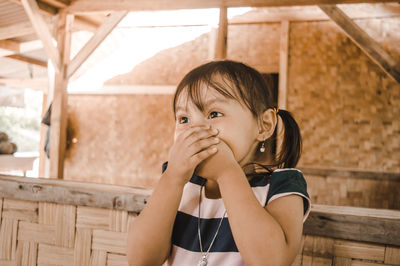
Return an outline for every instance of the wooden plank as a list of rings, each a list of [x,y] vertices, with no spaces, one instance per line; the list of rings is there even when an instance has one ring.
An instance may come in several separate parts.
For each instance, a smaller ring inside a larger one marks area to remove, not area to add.
[[[289,46],[289,35],[290,25],[289,21],[281,21],[280,47],[280,51],[279,72],[279,80],[278,103],[278,107],[283,109],[287,109],[287,94],[288,68]]]
[[[37,4],[40,11],[43,15],[47,15],[47,16],[51,15],[52,16],[57,14],[59,9],[46,3],[44,2],[46,1],[37,0]],[[17,4],[22,5],[22,1],[20,0],[8,0]]]
[[[4,198],[0,197],[0,223],[1,221],[2,214],[3,204],[3,199]]]
[[[338,257],[334,257],[333,264],[333,266],[352,266],[352,259],[350,258]]]
[[[400,264],[400,247],[388,246],[386,246],[384,262],[386,264]]]
[[[336,241],[333,247],[333,252],[335,256],[347,258],[363,259],[382,262],[383,264],[385,252],[385,247],[376,245],[361,243],[357,242],[343,241]]]
[[[99,90],[82,90],[70,92],[69,95],[126,95],[130,95],[134,94],[147,95],[159,94],[164,95],[173,95],[177,87],[173,85],[105,85]],[[215,41],[213,44],[215,45]]]
[[[384,180],[391,181],[400,181],[400,173],[390,172],[366,171],[357,169],[335,168],[323,168],[303,166],[298,168],[303,172],[304,175],[311,175],[327,177],[327,176],[331,176],[347,178],[358,179],[368,179],[386,181]]]
[[[388,53],[381,47],[381,45],[372,38],[355,23],[342,11],[334,5],[320,5],[319,7],[339,26],[350,39],[373,60],[378,66],[398,83],[400,83],[400,64]]]
[[[35,31],[39,38],[43,43],[44,49],[47,55],[52,62],[56,71],[60,71],[60,55],[53,43],[53,39],[49,29],[45,21],[39,13],[39,8],[35,0],[21,0],[21,2],[35,30]]]
[[[42,61],[34,58],[24,56],[22,55],[16,54],[14,55],[10,55],[5,57],[12,59],[24,62],[26,63],[35,65],[47,68],[47,63],[46,61]]]
[[[132,211],[137,213],[141,211],[146,203],[151,193],[151,190],[145,189],[137,189],[128,187],[89,183],[83,183],[68,181],[64,181],[36,178],[28,178],[13,176],[8,176],[0,175],[0,197],[6,197],[16,199],[35,201],[60,203],[73,205],[88,206],[111,209]],[[108,212],[106,218],[108,221]]]
[[[92,239],[92,231],[93,230],[89,229],[78,228],[76,234],[74,253],[74,266],[89,265],[90,263]]]
[[[33,27],[32,26],[31,22],[20,22],[22,23],[17,23],[6,26],[0,27],[0,40],[15,38],[35,33],[35,31]]]
[[[110,15],[107,19],[100,27],[97,31],[81,50],[75,56],[68,67],[67,73],[67,77],[70,78],[76,71],[86,60],[94,51],[100,44],[108,35],[118,24],[126,15],[129,12],[125,11],[115,12]]]
[[[338,206],[316,205],[314,204],[310,215],[304,225],[304,233],[311,235],[329,237],[366,242],[370,242],[383,244],[400,245],[400,211],[375,209]]]
[[[78,1],[75,1],[68,7],[64,9],[70,13],[80,13],[100,11],[119,11],[126,10],[130,11],[151,10],[165,10],[186,9],[209,8],[220,8],[221,6],[232,7],[257,7],[280,6],[300,6],[309,5],[332,4],[361,3],[373,3],[396,2],[395,0],[348,0],[250,0],[209,0],[197,1],[193,0],[189,1],[185,0],[140,0],[132,1],[118,0],[114,1],[92,0],[82,0]]]
[[[56,8],[64,8],[68,6],[69,4],[70,6],[71,1],[67,0],[41,0],[41,2],[43,2],[47,4]]]
[[[49,176],[53,178],[63,179],[64,169],[64,161],[66,142],[67,120],[67,92],[68,78],[65,74],[68,66],[70,57],[71,35],[73,16],[63,12],[59,14],[57,29],[57,46],[61,61],[60,71],[55,73],[54,81],[53,98],[51,113],[50,155],[50,161]]]
[[[292,22],[309,21],[325,21],[330,19],[321,9],[316,6],[312,6],[302,7],[299,6],[295,7],[271,7],[266,10],[263,10],[262,14],[255,14],[252,16],[240,16],[229,19],[229,25],[263,24],[268,23],[279,23],[285,20]],[[400,16],[400,5],[374,4],[358,4],[356,8],[352,5],[342,5],[341,8],[347,15],[353,19],[391,18]]]
[[[219,20],[218,32],[217,37],[215,53],[215,59],[220,60],[226,59],[227,53],[228,24],[227,13],[227,7],[220,7]]]
[[[0,40],[0,48],[3,49],[11,51],[14,53],[19,53],[20,51],[20,43],[15,41],[9,40]]]
[[[279,74],[278,97],[278,108],[286,110],[287,106],[287,94],[288,72],[288,68],[289,46],[289,35],[290,25],[289,21],[281,21],[280,44],[280,49],[279,70]],[[281,152],[283,140],[283,132],[284,134],[282,121],[278,115],[277,128],[277,136],[276,143],[277,155]]]

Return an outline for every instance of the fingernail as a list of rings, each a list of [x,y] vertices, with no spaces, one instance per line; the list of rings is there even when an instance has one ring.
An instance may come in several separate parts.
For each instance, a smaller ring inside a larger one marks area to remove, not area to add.
[[[219,143],[220,139],[219,141],[219,138],[215,138],[214,141],[217,143]]]
[[[216,134],[217,132],[218,134],[218,130],[216,129],[212,129],[212,133]]]

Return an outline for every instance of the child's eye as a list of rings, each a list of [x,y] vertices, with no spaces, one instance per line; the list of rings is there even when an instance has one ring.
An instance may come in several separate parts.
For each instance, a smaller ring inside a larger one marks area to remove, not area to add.
[[[182,124],[190,122],[188,121],[190,120],[186,117],[182,117],[178,118],[179,123]]]
[[[219,112],[214,111],[210,113],[209,118],[213,118],[222,116],[223,115]]]

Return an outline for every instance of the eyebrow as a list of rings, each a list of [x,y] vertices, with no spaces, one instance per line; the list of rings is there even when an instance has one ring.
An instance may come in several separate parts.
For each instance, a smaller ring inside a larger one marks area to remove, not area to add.
[[[225,105],[228,101],[228,99],[224,98],[215,98],[204,102],[204,106],[206,106],[204,107],[212,105],[216,103],[225,103]],[[176,114],[177,113],[180,111],[187,111],[187,106],[185,107],[178,106],[175,110],[176,110]]]

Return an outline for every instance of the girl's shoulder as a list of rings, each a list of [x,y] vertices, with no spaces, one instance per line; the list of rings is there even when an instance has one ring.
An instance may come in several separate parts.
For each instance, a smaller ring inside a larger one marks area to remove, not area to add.
[[[294,192],[300,192],[308,196],[307,191],[307,184],[303,174],[299,169],[293,168],[285,168],[281,169],[277,169],[272,172],[270,177],[269,184],[270,185],[269,192],[270,190],[269,196],[279,193]]]
[[[307,191],[307,183],[302,172],[298,169],[294,168],[275,169],[271,174],[269,182],[269,189],[267,197],[266,204],[267,204],[276,199],[285,196],[293,194],[297,194],[303,198],[305,218],[307,217],[310,210],[311,201],[309,195]]]

